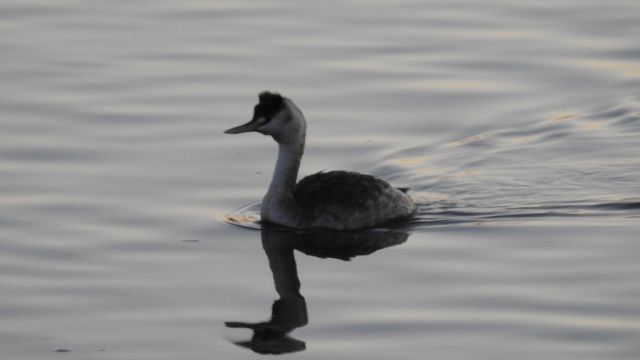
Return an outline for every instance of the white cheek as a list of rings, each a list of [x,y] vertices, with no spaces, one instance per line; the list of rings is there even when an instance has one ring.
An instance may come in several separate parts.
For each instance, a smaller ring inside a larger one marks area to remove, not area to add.
[[[261,132],[270,131],[270,126],[271,122],[267,122],[267,120],[265,117],[261,117],[256,120],[257,125],[256,130],[260,131]]]
[[[281,131],[283,129],[284,125],[281,117],[276,116],[270,120],[265,124],[261,126],[260,125],[260,130],[268,131],[268,132],[272,133]]]
[[[265,117],[261,117],[257,119],[256,118],[255,122],[259,128],[261,126],[266,122],[266,118]]]
[[[270,122],[263,125],[259,126],[258,130],[265,132],[271,132],[274,130],[272,122]]]

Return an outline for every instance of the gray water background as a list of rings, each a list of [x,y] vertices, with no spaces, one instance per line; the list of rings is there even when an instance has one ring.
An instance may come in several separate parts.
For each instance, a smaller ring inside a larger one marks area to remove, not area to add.
[[[295,253],[310,322],[290,335],[306,343],[306,350],[289,356],[307,359],[640,359],[640,225],[640,4],[636,1],[149,1],[59,1],[5,0],[0,3],[0,355],[2,359],[241,359],[262,357],[232,343],[251,338],[251,331],[225,328],[224,321],[261,321],[270,318],[272,301],[278,298],[259,232],[225,224],[232,210],[259,201],[270,179],[277,148],[270,139],[255,134],[228,136],[221,131],[248,120],[258,92],[269,88],[292,98],[305,113],[309,126],[302,175],[325,169],[348,169],[377,175],[399,186],[408,186],[420,206],[418,216],[403,228],[409,235],[405,242],[347,262]]]

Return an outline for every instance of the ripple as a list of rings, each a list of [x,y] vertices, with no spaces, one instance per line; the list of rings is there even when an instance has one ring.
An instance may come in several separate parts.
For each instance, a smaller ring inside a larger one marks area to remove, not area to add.
[[[298,284],[309,304],[308,324],[294,335],[309,345],[305,355],[312,358],[401,359],[638,359],[639,312],[638,220],[640,216],[640,99],[638,93],[637,1],[507,2],[383,1],[302,2],[282,1],[83,1],[3,0],[0,5],[0,79],[4,89],[0,102],[0,345],[3,359],[41,359],[56,350],[74,350],[60,357],[148,359],[244,358],[248,350],[228,345],[224,320],[267,319],[276,299]],[[308,149],[300,174],[339,168],[374,174],[398,186],[409,187],[420,208],[412,221],[361,234],[271,232],[265,249],[258,201],[269,181],[275,154],[273,143],[258,137],[227,138],[221,131],[249,117],[258,90],[277,90],[296,100],[309,120]],[[295,264],[300,278],[269,271]],[[239,232],[228,224],[259,230]]]
[[[250,229],[261,229],[260,220],[260,214],[261,202],[253,202],[232,211],[219,217],[219,220],[229,224]]]

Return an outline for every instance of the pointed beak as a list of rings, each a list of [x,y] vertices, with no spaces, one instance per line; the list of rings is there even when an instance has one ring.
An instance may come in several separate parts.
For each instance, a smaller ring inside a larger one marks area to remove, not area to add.
[[[236,134],[248,132],[255,131],[259,125],[256,121],[252,120],[252,121],[242,125],[234,127],[229,129],[224,132],[226,134]]]

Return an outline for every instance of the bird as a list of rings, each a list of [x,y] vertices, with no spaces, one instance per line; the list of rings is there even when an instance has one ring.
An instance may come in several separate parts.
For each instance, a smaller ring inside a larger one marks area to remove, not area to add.
[[[407,189],[394,187],[385,181],[374,176],[350,171],[322,171],[305,177],[296,183],[299,169],[305,146],[306,130],[306,121],[302,112],[292,100],[276,92],[264,91],[258,94],[259,102],[255,105],[252,119],[247,123],[226,130],[225,134],[237,134],[251,132],[257,132],[271,137],[278,143],[278,155],[271,182],[261,204],[261,221],[299,230],[312,229],[319,229],[345,231],[374,228],[389,222],[412,217],[416,210],[416,205],[410,196],[406,194]]]

